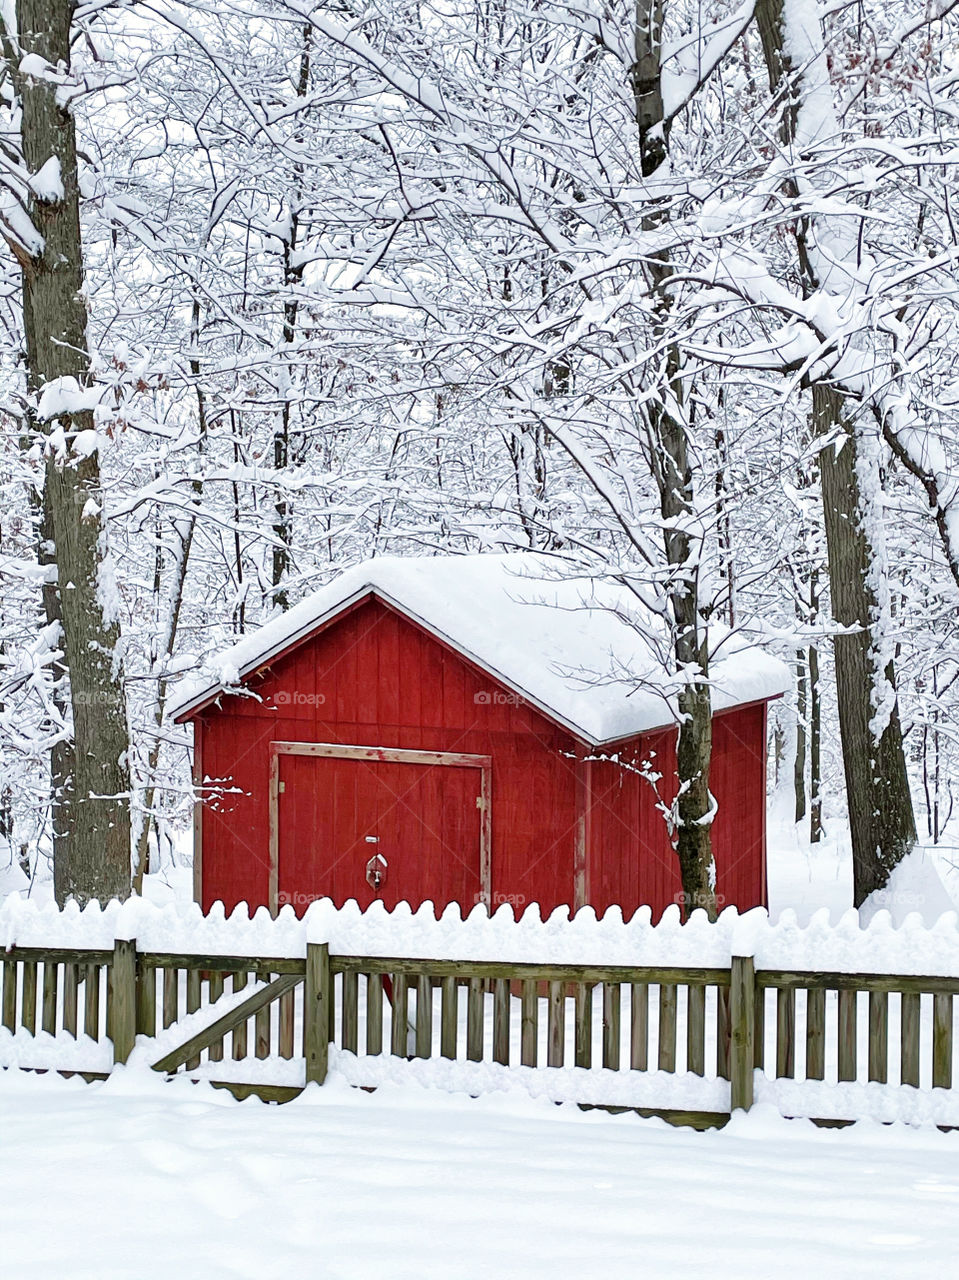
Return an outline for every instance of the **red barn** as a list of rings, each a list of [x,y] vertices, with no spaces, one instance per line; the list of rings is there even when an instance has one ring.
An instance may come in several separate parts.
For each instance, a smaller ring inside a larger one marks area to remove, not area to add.
[[[314,898],[446,903],[539,904],[544,914],[558,905],[620,906],[627,915],[646,903],[658,914],[681,892],[678,868],[661,808],[675,795],[675,724],[656,624],[626,589],[583,579],[550,580],[550,559],[528,554],[381,559],[357,566],[220,656],[206,675],[183,689],[173,715],[194,725],[195,783],[206,801],[196,807],[195,894],[206,910],[214,903],[304,907]],[[765,902],[766,707],[789,682],[785,666],[757,649],[737,648],[727,639],[715,661],[712,789],[719,807],[713,830],[720,898],[744,908]]]

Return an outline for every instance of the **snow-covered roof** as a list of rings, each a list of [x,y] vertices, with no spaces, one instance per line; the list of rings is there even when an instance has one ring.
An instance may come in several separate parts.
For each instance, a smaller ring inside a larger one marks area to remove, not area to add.
[[[678,678],[669,675],[666,662],[668,639],[664,625],[624,586],[587,577],[557,577],[562,561],[531,553],[424,557],[382,557],[359,564],[208,662],[198,677],[182,682],[169,715],[182,718],[231,688],[314,631],[352,603],[372,593],[406,614],[517,694],[591,744],[608,743],[674,722]],[[790,684],[788,668],[775,657],[717,629],[710,635],[714,653],[710,673],[714,711],[780,695]]]

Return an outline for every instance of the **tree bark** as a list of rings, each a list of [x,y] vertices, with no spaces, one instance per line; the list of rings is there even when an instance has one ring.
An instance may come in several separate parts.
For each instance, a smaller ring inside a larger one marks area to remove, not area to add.
[[[279,423],[274,436],[274,467],[282,473],[291,463],[291,401],[295,376],[295,360],[293,349],[297,331],[299,304],[296,290],[302,283],[304,267],[296,255],[301,213],[299,205],[302,195],[304,167],[298,162],[294,167],[295,179],[291,196],[290,231],[283,248],[284,316],[282,331],[285,382]],[[275,540],[272,557],[273,604],[283,612],[290,607],[289,593],[284,585],[290,570],[292,558],[292,501],[286,496],[277,498],[274,504],[275,519],[273,529]],[[300,100],[305,99],[309,88],[312,28],[307,23],[302,30],[303,47],[300,60],[297,95]],[[297,142],[302,143],[302,136],[297,134]]]
[[[814,431],[827,443],[819,459],[833,618],[856,632],[834,637],[837,694],[853,856],[855,906],[886,883],[893,868],[915,844],[916,832],[902,740],[893,661],[881,657],[887,616],[876,589],[884,567],[880,508],[874,493],[861,490],[860,478],[868,463],[846,397],[824,378],[812,382]],[[772,93],[783,98],[781,135],[787,148],[795,145],[801,113],[806,67],[793,65],[785,37],[787,0],[757,0],[756,11]],[[814,239],[808,217],[797,222],[796,244],[801,283],[806,297],[820,288],[811,250]],[[787,193],[795,199],[799,190],[790,179]]]
[[[693,479],[689,459],[688,426],[681,413],[686,402],[680,349],[674,344],[667,349],[663,391],[647,407],[652,470],[659,491],[667,563],[670,569],[669,598],[673,621],[673,657],[680,672],[698,672],[678,693],[677,794],[673,807],[674,841],[680,866],[684,917],[700,906],[714,919],[717,911],[715,865],[710,841],[715,805],[709,787],[712,738],[711,692],[708,682],[708,642],[699,607],[699,558],[689,531],[695,520]],[[644,178],[652,178],[668,157],[668,134],[661,85],[663,0],[637,0],[635,12],[635,58],[631,73],[635,118],[639,134],[641,167]],[[658,298],[656,310],[660,338],[666,331],[671,301],[665,286],[672,273],[666,253],[653,256],[649,266],[651,287]],[[667,215],[654,201],[643,221],[645,231],[657,228]]]
[[[156,824],[153,811],[156,795],[156,778],[162,744],[160,735],[168,690],[168,678],[164,675],[158,683],[154,708],[155,735],[147,758],[147,782],[143,792],[142,813],[134,841],[133,890],[138,895],[142,894],[144,877],[148,869],[150,830]],[[168,660],[172,657],[176,643],[188,569],[197,523],[197,515],[194,509],[185,524],[176,528],[180,543],[166,618],[158,634],[152,657]],[[209,430],[205,393],[202,384],[199,350],[201,312],[198,297],[194,296],[192,309],[190,369],[194,382],[197,405],[198,453],[202,456],[205,451]],[[203,481],[195,477],[191,483],[195,507],[199,507],[203,492]],[[159,601],[159,580],[156,589]]]
[[[130,887],[129,739],[118,647],[120,637],[115,590],[106,561],[105,524],[97,453],[75,448],[77,433],[94,430],[93,413],[86,411],[57,413],[43,428],[61,428],[67,443],[47,450],[43,498],[45,553],[57,565],[56,609],[48,592],[47,615],[59,613],[73,720],[73,753],[59,749],[52,764],[57,801],[54,824],[54,878],[57,901],[127,897]],[[53,158],[58,162],[62,193],[29,198],[28,212],[44,244],[33,252],[13,245],[21,267],[26,359],[30,389],[36,393],[56,378],[75,379],[80,388],[90,384],[80,225],[75,123],[69,108],[58,101],[56,83],[21,75],[15,65],[10,67],[12,79],[19,86],[22,109],[22,148],[27,171],[35,175]],[[19,54],[36,54],[55,67],[69,67],[72,6],[68,0],[21,0],[19,7]],[[64,773],[72,762],[72,782]]]
[[[69,675],[65,660],[62,656],[51,667],[54,682],[51,699],[58,720],[51,727],[60,733],[50,749],[51,808],[54,846],[60,841],[69,841],[68,817],[74,770],[74,744],[72,736],[60,730],[60,726],[69,723]],[[31,486],[30,497],[31,510],[37,530],[37,563],[47,572],[42,591],[45,617],[49,627],[59,635],[62,650],[63,626],[58,586],[54,575],[56,564],[54,536],[51,517],[41,489]],[[31,414],[28,419],[31,430],[22,443],[28,449],[36,435],[36,418]]]
[[[798,824],[806,815],[806,777],[807,733],[806,729],[807,711],[807,673],[804,653],[801,649],[797,654],[797,690],[796,735],[794,765],[795,820]]]
[[[854,426],[844,419],[842,395],[821,383],[812,388],[817,431],[821,435],[841,423],[846,434],[841,449],[830,443],[819,455],[833,617],[842,627],[857,628],[853,633],[834,636],[837,695],[853,855],[855,906],[859,906],[870,893],[884,887],[894,866],[915,846],[916,830],[905,760],[895,684],[894,663],[879,658],[881,621],[875,592],[870,585],[878,557],[863,517],[864,505],[859,482]],[[878,718],[884,701],[890,705],[883,725]]]
[[[819,651],[813,644],[808,651],[809,701],[809,796],[810,842],[814,844],[820,842],[822,834],[821,757],[821,696],[819,682]],[[818,569],[814,567],[810,577],[810,622],[818,621],[819,607]]]

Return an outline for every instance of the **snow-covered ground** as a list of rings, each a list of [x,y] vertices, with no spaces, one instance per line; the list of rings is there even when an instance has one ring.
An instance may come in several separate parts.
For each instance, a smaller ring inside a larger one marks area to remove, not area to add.
[[[53,887],[52,868],[42,858],[32,883],[6,849],[0,852],[0,902],[11,894],[16,893],[42,903],[53,901]],[[144,897],[160,906],[172,901],[193,901],[193,875],[189,860],[192,855],[191,851],[183,855],[182,865],[167,865],[157,872],[147,875],[144,880]]]
[[[250,1277],[259,1280],[492,1280],[608,1280],[681,1276],[685,1279],[916,1277],[948,1270],[959,1206],[959,1135],[861,1125],[847,1131],[817,1130],[805,1121],[783,1121],[762,1107],[712,1134],[671,1129],[661,1122],[502,1098],[473,1101],[405,1086],[364,1094],[334,1081],[281,1108],[238,1102],[203,1085],[169,1084],[130,1070],[99,1086],[10,1071],[0,1074],[0,1272],[18,1280],[153,1280]]]
[[[661,1122],[555,1105],[492,1065],[393,1060],[368,1062],[334,1050],[328,1082],[279,1109],[181,1080],[167,1082],[142,1067],[121,1068],[103,1085],[0,1069],[0,1279],[151,1280],[155,1277],[356,1280],[616,1279],[638,1275],[696,1279],[915,1277],[938,1272],[951,1253],[959,1203],[959,1133],[941,1134],[926,1122],[933,1113],[917,1090],[913,1128],[862,1121],[848,1130],[818,1130],[806,1121],[780,1119],[779,1111],[885,1116],[879,1085],[820,1086],[823,1097],[778,1096],[801,1085],[758,1079],[756,1107],[719,1133],[672,1129]],[[851,903],[851,856],[839,822],[811,849],[786,815],[773,810],[769,830],[771,916],[792,908],[802,924],[824,906],[836,920]],[[913,909],[932,919],[959,899],[951,848],[915,853],[885,904],[900,918]],[[159,906],[190,898],[190,871],[182,866],[147,877],[146,896]],[[18,868],[0,879],[0,897],[27,887]],[[467,1065],[477,1076],[469,1099],[464,1081],[441,1073]],[[50,881],[37,878],[30,896],[48,902]],[[725,1110],[724,1097],[684,1103]],[[375,1095],[350,1087],[350,1082],[378,1086]],[[717,1090],[721,1082],[697,1080],[696,1087]]]
[[[844,817],[827,818],[823,840],[813,846],[808,840],[808,824],[795,824],[789,812],[793,803],[791,793],[771,799],[767,822],[768,889],[770,917],[776,920],[784,910],[793,909],[802,925],[819,909],[827,907],[834,922],[853,904],[853,872],[848,827]],[[921,842],[875,908],[888,907],[896,925],[911,911],[918,911],[928,924],[932,924],[945,912],[959,909],[959,823],[955,823],[936,847]]]

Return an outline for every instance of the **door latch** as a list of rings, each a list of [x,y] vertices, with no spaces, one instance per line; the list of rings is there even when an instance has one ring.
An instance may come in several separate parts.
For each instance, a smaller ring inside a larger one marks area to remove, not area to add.
[[[385,882],[388,865],[387,859],[381,854],[377,853],[366,863],[366,879],[375,894],[379,892]]]

